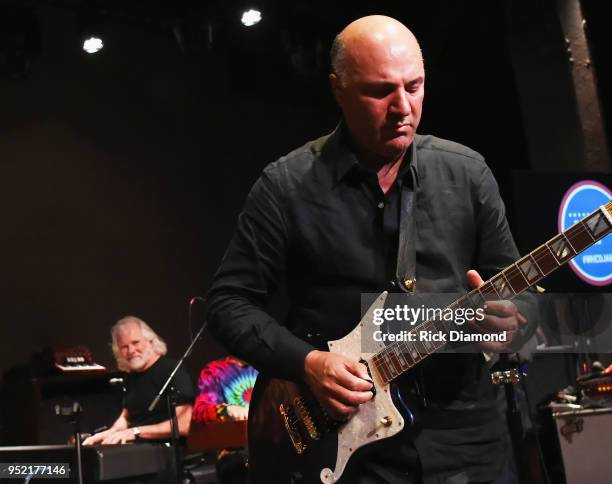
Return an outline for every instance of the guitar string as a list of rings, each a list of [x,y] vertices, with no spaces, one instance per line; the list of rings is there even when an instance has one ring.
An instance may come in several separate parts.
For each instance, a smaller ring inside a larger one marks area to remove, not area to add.
[[[466,301],[470,301],[471,296],[480,297],[486,302],[486,295],[495,293],[500,297],[498,290],[495,286],[495,282],[500,279],[506,279],[499,288],[503,291],[508,285],[513,292],[509,296],[514,297],[535,284],[544,277],[553,271],[544,274],[540,267],[536,268],[538,274],[537,278],[528,280],[524,272],[520,270],[519,265],[529,261],[532,269],[533,263],[528,259],[532,259],[536,264],[559,253],[552,250],[549,246],[561,241],[565,242],[560,249],[569,248],[574,253],[568,258],[559,257],[553,259],[558,268],[569,260],[583,251],[607,234],[594,236],[586,225],[585,220],[600,215],[599,219],[594,223],[596,227],[600,220],[606,220],[600,212],[594,212],[576,224],[514,263],[486,282],[480,287],[463,296],[449,306],[457,305],[461,307]],[[371,359],[377,367],[382,366],[393,379],[403,372],[414,366],[428,356],[442,347],[445,343],[438,346],[433,341],[430,347],[422,342],[424,353],[416,345],[412,345],[413,351],[407,353],[401,349],[411,349],[407,342],[397,342],[383,349]],[[593,239],[587,246],[576,251],[570,243],[586,233]],[[516,291],[509,281],[519,275],[528,284]],[[429,324],[435,325],[435,319],[424,323],[418,328],[421,329]],[[533,254],[544,247],[548,252],[544,251],[538,256]],[[405,358],[408,353],[411,357],[412,363]],[[609,231],[611,227],[607,226],[605,230]],[[401,371],[395,370],[398,365]],[[607,204],[612,207],[612,203]],[[386,380],[390,381],[385,375]],[[416,329],[410,331],[416,332]]]
[[[557,268],[589,247],[606,235],[593,235],[585,221],[591,218],[599,218],[595,222],[596,227],[600,220],[606,220],[600,210],[590,215],[517,261],[486,282],[480,287],[471,291],[453,303],[449,307],[455,305],[462,307],[464,303],[470,301],[470,307],[474,305],[470,297],[479,297],[486,303],[486,295],[495,293],[498,297],[502,297],[495,284],[498,280],[505,279],[500,288],[503,292],[508,285],[513,294],[508,294],[509,298],[518,295],[552,272],[551,270],[545,275],[538,264],[552,256]],[[430,347],[422,342],[425,354],[415,345],[411,345],[414,351],[406,353],[400,350],[412,348],[404,342],[397,342],[385,348],[371,359],[377,367],[382,363],[388,374],[398,373],[395,377],[413,366],[443,346],[445,342],[438,346],[433,341]],[[585,234],[594,239],[586,246],[576,251],[572,243]],[[533,269],[536,263],[537,278],[528,278],[525,270],[521,271],[519,265],[529,262],[529,269]],[[516,291],[511,282],[519,275],[528,284]],[[571,249],[571,257],[562,257],[561,250]],[[436,327],[434,319],[422,324],[419,329],[432,324]],[[562,245],[554,250],[549,247],[561,241]],[[396,373],[394,359],[399,365],[400,371]],[[538,255],[534,253],[543,248],[547,249]],[[412,363],[406,359],[406,354],[410,354]],[[608,203],[606,209],[612,207],[612,203]],[[603,230],[608,231],[612,228],[608,226]],[[416,328],[410,332],[417,332]],[[407,368],[402,364],[402,359]]]
[[[495,285],[494,281],[501,279],[506,279],[501,287],[502,292],[508,285],[513,293],[510,297],[517,296],[553,271],[544,274],[538,264],[552,256],[556,265],[555,270],[602,238],[606,235],[595,236],[591,233],[591,229],[586,225],[585,220],[601,215],[596,222],[597,226],[600,220],[605,220],[605,216],[601,212],[595,211],[568,229],[559,234],[503,270],[497,275],[485,282],[482,286],[471,291],[447,307],[455,305],[461,306],[471,296],[481,297],[486,303],[486,299],[483,295],[482,288],[494,290],[484,294],[491,294],[495,293],[500,297],[502,297]],[[413,363],[409,363],[403,355],[407,354],[400,349],[411,349],[407,342],[398,342],[386,347],[371,358],[374,364],[379,367],[381,362],[391,371],[387,371],[391,376],[393,372],[385,360],[388,360],[395,367],[392,358],[396,357],[400,370],[392,379],[421,361],[444,345],[436,346],[435,342],[431,345],[432,351],[429,351],[427,345],[423,344],[426,353],[424,354],[413,344],[412,349],[416,350],[417,358],[413,357],[413,352],[409,352]],[[536,263],[538,276],[530,282],[517,265],[529,261],[530,265],[529,269],[534,268],[530,258]],[[585,247],[576,252],[571,241],[587,233],[593,240]],[[569,248],[573,254],[569,257],[562,258],[548,246],[564,240],[560,249]],[[525,280],[526,286],[521,288],[517,292],[509,281],[519,276]],[[429,320],[420,325],[435,324],[434,320]],[[547,249],[538,255],[533,254],[543,248]],[[606,205],[606,209],[612,208],[612,201]],[[403,368],[401,357],[408,366]],[[612,227],[608,226],[604,231],[610,231]],[[409,332],[417,332],[416,328]],[[395,349],[400,350],[396,354]]]
[[[596,227],[600,220],[606,220],[601,211],[594,212],[514,263],[486,282],[480,287],[463,296],[449,306],[457,305],[461,307],[465,302],[470,300],[470,296],[479,296],[486,302],[486,294],[496,293],[498,297],[502,297],[494,283],[501,279],[506,279],[499,288],[503,291],[508,285],[512,292],[509,297],[514,297],[535,284],[544,277],[553,271],[543,274],[539,264],[552,256],[557,268],[586,249],[606,235],[594,236],[585,221],[592,218],[599,218],[595,222]],[[422,353],[415,345],[411,346],[417,353],[416,359],[413,352],[409,352],[414,363],[409,363],[406,359],[406,353],[400,350],[411,348],[404,342],[398,342],[387,347],[373,356],[372,360],[377,367],[382,363],[389,374],[394,374],[394,368],[388,367],[387,360],[395,367],[393,360],[395,356],[401,370],[398,374],[410,368],[444,345],[436,346],[435,341],[431,346],[432,350],[430,353],[428,345],[423,344],[426,353]],[[582,236],[587,233],[593,240],[585,247],[577,251],[573,248],[572,241],[576,242],[577,237]],[[529,280],[524,272],[518,267],[525,262],[529,262],[529,269],[533,269],[536,263],[537,278]],[[516,292],[510,281],[519,276],[528,284]],[[571,249],[571,257],[560,257],[559,252],[565,249]],[[549,247],[560,241],[564,242],[558,249],[554,250]],[[434,320],[423,322],[422,326],[429,324],[435,324]],[[605,206],[609,210],[612,206],[612,201]],[[538,255],[534,253],[541,249],[546,249]],[[402,359],[408,367],[403,369]],[[483,296],[483,288],[488,291]],[[610,230],[610,225],[603,231]],[[395,349],[399,350],[396,354]]]

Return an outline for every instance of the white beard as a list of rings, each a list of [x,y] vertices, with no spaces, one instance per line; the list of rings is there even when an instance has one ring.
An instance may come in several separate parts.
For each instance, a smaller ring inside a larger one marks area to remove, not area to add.
[[[126,361],[131,371],[142,371],[147,364],[155,355],[154,351],[151,345],[148,345],[148,347],[140,356],[136,356],[129,360]]]

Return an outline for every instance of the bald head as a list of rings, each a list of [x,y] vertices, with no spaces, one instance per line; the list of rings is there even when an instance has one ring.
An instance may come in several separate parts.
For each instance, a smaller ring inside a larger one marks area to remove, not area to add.
[[[342,83],[346,82],[348,76],[361,67],[361,62],[364,57],[377,57],[382,49],[393,55],[398,54],[397,50],[407,50],[423,64],[421,49],[416,38],[408,28],[400,22],[390,17],[379,15],[373,15],[356,19],[346,27],[335,37],[330,54],[332,71]]]
[[[358,157],[365,163],[375,167],[400,160],[414,139],[421,116],[425,78],[422,55],[416,38],[403,24],[391,18],[382,16],[370,16],[356,20],[349,25],[336,37],[332,51],[332,63],[333,71],[330,75],[330,82],[336,100],[343,113],[344,120]]]

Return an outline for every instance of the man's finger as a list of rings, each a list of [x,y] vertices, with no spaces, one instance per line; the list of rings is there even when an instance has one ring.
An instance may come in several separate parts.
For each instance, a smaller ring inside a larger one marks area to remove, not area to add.
[[[365,392],[371,390],[373,383],[369,376],[364,368],[360,375],[358,376],[351,372],[349,368],[345,369],[347,370],[339,372],[336,378],[336,382],[345,388],[352,391],[361,392]]]
[[[336,419],[342,421],[347,419],[356,413],[358,409],[358,407],[347,405],[338,400],[334,398],[329,398],[326,402],[326,406],[331,416]]]
[[[500,317],[492,315],[488,315],[480,321],[474,320],[470,322],[470,326],[482,333],[497,333],[503,331],[518,331],[518,322],[516,317]]]
[[[371,389],[371,384],[368,384],[368,390],[364,391],[353,391],[340,384],[334,383],[326,387],[329,397],[337,400],[346,405],[357,406],[370,400],[373,396]]]
[[[369,375],[366,366],[359,362],[351,362],[347,367],[348,371],[362,379],[368,381],[372,381]]]
[[[488,315],[492,315],[502,317],[506,317],[515,316],[518,312],[516,305],[512,302],[508,300],[496,300],[494,301],[488,301],[485,306],[485,313]]]
[[[472,270],[467,271],[467,279],[469,286],[473,289],[480,287],[485,282],[477,271],[472,269]]]

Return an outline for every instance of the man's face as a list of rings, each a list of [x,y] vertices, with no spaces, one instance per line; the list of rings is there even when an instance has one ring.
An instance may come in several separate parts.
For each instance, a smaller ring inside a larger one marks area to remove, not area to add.
[[[406,42],[388,41],[373,45],[351,46],[351,54],[347,59],[345,72],[341,80],[332,73],[331,80],[335,96],[342,111],[351,136],[360,149],[365,150],[366,155],[391,161],[404,154],[413,141],[421,116],[424,93],[424,70],[418,46]]]
[[[117,335],[117,345],[121,356],[127,363],[132,371],[141,371],[147,369],[154,363],[157,356],[153,349],[151,342],[146,339],[143,335],[139,324],[130,322],[121,327]]]

